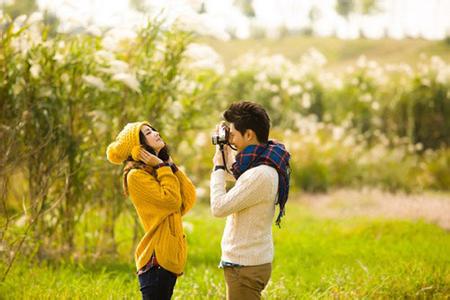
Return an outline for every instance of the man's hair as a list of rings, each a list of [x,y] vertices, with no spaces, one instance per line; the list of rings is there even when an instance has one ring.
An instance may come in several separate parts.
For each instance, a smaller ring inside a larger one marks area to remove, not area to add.
[[[234,103],[224,112],[223,116],[228,123],[233,123],[235,128],[243,135],[248,128],[254,131],[260,143],[267,143],[269,134],[270,126],[270,119],[267,113],[263,107],[259,104],[247,101],[240,102]]]

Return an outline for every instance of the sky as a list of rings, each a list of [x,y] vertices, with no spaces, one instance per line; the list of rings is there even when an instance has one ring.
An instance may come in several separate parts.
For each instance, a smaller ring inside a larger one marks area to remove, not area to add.
[[[369,16],[351,15],[347,20],[337,14],[334,9],[336,0],[253,0],[253,6],[256,16],[252,19],[247,18],[230,0],[143,0],[153,14],[161,14],[165,16],[168,23],[177,22],[186,28],[194,30],[200,33],[226,40],[230,38],[229,32],[233,32],[236,37],[244,39],[249,37],[257,29],[264,29],[269,37],[278,37],[280,26],[293,30],[299,30],[309,24],[308,14],[313,4],[319,11],[319,17],[315,23],[314,30],[317,35],[325,36],[334,35],[346,39],[357,38],[361,30],[367,38],[382,38],[386,32],[390,38],[401,39],[406,37],[432,39],[442,39],[450,35],[450,0],[378,0],[381,12]],[[37,0],[39,6],[55,13],[63,22],[60,30],[65,31],[78,24],[86,27],[91,26],[108,26],[125,29],[129,29],[144,24],[148,17],[129,8],[128,0]],[[197,10],[204,2],[207,14],[198,14]]]

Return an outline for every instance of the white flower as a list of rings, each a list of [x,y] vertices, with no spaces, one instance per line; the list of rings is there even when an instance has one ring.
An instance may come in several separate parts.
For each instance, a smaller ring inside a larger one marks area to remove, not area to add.
[[[129,68],[129,66],[126,62],[119,60],[113,60],[109,62],[110,68],[108,69],[101,69],[101,71],[103,71],[106,73],[110,74],[114,74],[127,73]]]
[[[310,68],[322,67],[323,66],[327,63],[327,60],[323,54],[314,48],[312,48],[308,50],[306,54],[304,54],[301,58],[301,64],[303,65],[307,65],[309,69]]]
[[[280,96],[277,95],[272,97],[271,106],[275,109],[279,109],[281,104],[281,100]]]
[[[312,89],[314,85],[311,81],[307,81],[305,84],[305,89],[308,90],[312,90]]]
[[[279,91],[279,89],[278,85],[272,84],[271,86],[270,84],[270,89],[269,89],[270,91],[275,93]]]
[[[67,73],[63,73],[61,76],[61,81],[65,83],[69,82],[70,78],[70,77]]]
[[[18,218],[16,222],[15,221],[15,225],[18,227],[22,227],[25,226],[26,222],[27,224],[27,219],[28,219],[27,215],[23,215],[19,218]]]
[[[357,62],[356,63],[357,67],[361,68],[365,68],[367,65],[367,58],[363,55],[362,55],[357,59]]]
[[[302,91],[302,87],[299,85],[296,85],[292,86],[287,89],[287,93],[291,96],[293,96],[301,93]]]
[[[106,32],[102,41],[103,48],[110,51],[119,51],[122,45],[127,41],[131,41],[135,39],[137,35],[136,32],[130,29],[116,27]]]
[[[55,61],[59,62],[63,60],[64,59],[64,55],[60,53],[56,53],[53,58]]]
[[[33,64],[30,69],[31,76],[36,79],[38,78],[41,71],[41,66],[38,64]]]
[[[213,49],[209,46],[201,44],[193,43],[188,45],[185,53],[189,60],[189,67],[193,68],[202,69],[210,69],[215,71],[216,73],[221,74],[224,72],[224,67],[222,59],[218,53]]]
[[[25,15],[21,15],[15,18],[13,26],[14,26],[14,33],[17,33],[25,24],[25,20],[26,22],[27,16]]]
[[[342,127],[338,127],[336,126],[334,127],[333,127],[332,131],[332,135],[334,140],[339,140],[343,137],[344,133],[344,129]]]
[[[202,132],[198,133],[195,139],[195,142],[194,142],[197,147],[201,148],[207,145],[208,141],[208,135],[206,133]]]
[[[109,62],[115,59],[114,54],[108,51],[102,50],[100,50],[95,52],[95,57],[98,62],[100,62],[104,61]]]
[[[428,78],[422,78],[421,81],[422,85],[427,86],[431,86],[431,80]]]
[[[60,41],[57,43],[57,47],[60,51],[61,50],[65,49],[65,43],[64,41]]]
[[[27,21],[28,24],[38,23],[42,21],[43,19],[43,13],[41,12],[35,12],[31,14]]]
[[[140,84],[139,82],[134,75],[127,73],[116,73],[112,78],[112,80],[117,81],[119,81],[123,83],[131,89],[137,92],[137,93],[141,93],[140,88]]]
[[[306,109],[310,108],[311,104],[311,95],[308,93],[304,93],[302,97],[302,106]]]
[[[175,103],[172,103],[169,109],[169,110],[175,118],[179,118],[181,115],[183,110],[183,106],[178,102],[173,102]]]
[[[86,32],[94,36],[101,36],[102,32],[101,31],[97,26],[93,25],[89,26],[86,30]]]
[[[376,101],[374,101],[371,106],[373,110],[378,111],[380,107],[379,103]]]
[[[372,95],[368,93],[363,94],[360,98],[360,101],[366,103],[368,103],[372,101]]]
[[[84,82],[103,91],[104,89],[105,91],[105,85],[102,79],[95,76],[89,75],[83,75],[82,78]]]
[[[178,87],[179,90],[189,94],[193,93],[197,88],[197,82],[192,80],[184,79],[184,78],[180,80]]]
[[[258,73],[255,77],[256,80],[260,82],[266,81],[267,79],[267,74],[264,72],[262,71]]]

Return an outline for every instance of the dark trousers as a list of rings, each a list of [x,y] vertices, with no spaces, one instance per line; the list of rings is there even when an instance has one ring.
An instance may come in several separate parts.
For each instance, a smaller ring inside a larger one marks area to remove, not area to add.
[[[143,300],[150,300],[159,299],[157,300],[171,299],[171,298],[176,281],[177,277],[172,273],[159,266],[157,267],[153,267],[146,272],[139,275],[138,277]]]

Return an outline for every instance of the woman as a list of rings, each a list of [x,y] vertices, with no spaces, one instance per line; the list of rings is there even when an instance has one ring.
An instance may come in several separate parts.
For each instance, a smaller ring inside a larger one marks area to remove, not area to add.
[[[192,207],[195,201],[195,188],[187,176],[173,164],[168,152],[167,147],[157,131],[147,122],[128,123],[119,134],[114,142],[107,147],[107,158],[111,163],[118,164],[125,163],[123,180],[125,194],[130,197],[134,205],[145,232],[135,251],[135,258],[138,276],[143,299],[170,299],[178,276],[182,274],[186,261],[187,253],[185,236],[183,232],[181,217]]]

